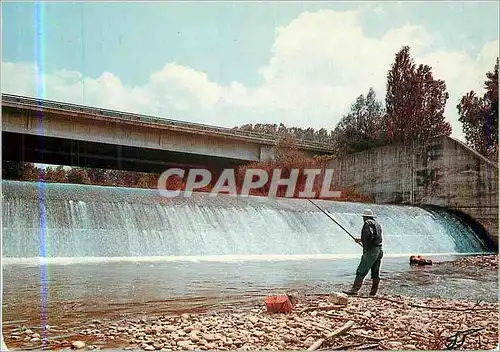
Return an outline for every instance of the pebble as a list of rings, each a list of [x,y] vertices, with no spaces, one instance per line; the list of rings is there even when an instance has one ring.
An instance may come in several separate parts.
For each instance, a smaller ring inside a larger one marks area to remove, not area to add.
[[[74,341],[73,343],[72,341],[71,348],[74,349],[82,349],[86,347],[86,346],[85,342],[81,341]]]
[[[164,330],[169,333],[171,333],[177,331],[177,328],[173,326],[169,325],[169,326],[164,327]]]
[[[251,323],[256,324],[259,320],[257,317],[253,316],[249,316],[248,319]]]
[[[155,342],[154,344],[153,342],[153,347],[157,350],[161,350],[164,346],[164,344]]]
[[[205,340],[211,342],[209,341],[214,341],[216,338],[214,334],[202,334],[202,338]]]
[[[404,346],[403,344],[403,349],[406,350],[417,350],[417,347],[415,345],[409,344],[405,344]]]
[[[390,341],[386,343],[388,344],[387,345],[394,348],[402,347],[403,345],[403,343],[398,341]]]
[[[328,298],[329,302],[333,304],[346,306],[348,303],[348,297],[346,294],[337,292],[333,292]]]
[[[315,340],[314,338],[310,337],[308,337],[304,342],[304,347],[307,347],[308,348],[314,344]]]
[[[183,347],[183,348],[188,346],[191,345],[190,341],[189,341],[181,340],[183,341],[178,341],[177,344],[177,346]]]

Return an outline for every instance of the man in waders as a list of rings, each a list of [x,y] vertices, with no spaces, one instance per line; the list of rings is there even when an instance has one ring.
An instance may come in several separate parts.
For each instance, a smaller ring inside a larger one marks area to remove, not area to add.
[[[352,288],[348,291],[343,292],[349,295],[356,295],[362,286],[364,278],[365,278],[369,271],[371,271],[372,285],[370,295],[375,296],[378,290],[380,279],[379,272],[380,270],[381,260],[383,256],[382,245],[382,229],[379,223],[375,221],[373,212],[369,209],[365,209],[362,215],[364,223],[361,233],[361,238],[354,239],[358,243],[362,243],[363,251],[362,257],[356,272],[356,277]]]

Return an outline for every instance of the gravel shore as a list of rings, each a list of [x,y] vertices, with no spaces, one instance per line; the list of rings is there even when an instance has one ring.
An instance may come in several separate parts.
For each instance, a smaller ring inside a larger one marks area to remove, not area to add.
[[[94,349],[116,347],[138,350],[174,350],[305,350],[317,341],[350,321],[355,323],[347,332],[325,342],[320,348],[388,350],[433,350],[446,348],[446,338],[461,330],[481,329],[466,337],[460,349],[475,350],[496,348],[498,340],[498,304],[430,299],[419,299],[404,297],[349,297],[347,305],[333,305],[330,300],[335,295],[300,297],[291,314],[269,314],[261,303],[256,307],[229,312],[212,312],[166,316],[108,322],[92,321],[70,341],[49,340],[50,349],[71,348]],[[40,334],[30,330],[17,330],[6,337],[8,341],[17,336],[16,340],[22,340],[24,347],[41,345]]]
[[[328,295],[298,296],[296,304],[290,314],[272,314],[267,312],[263,300],[257,300],[253,306],[165,316],[154,316],[108,321],[92,320],[76,331],[61,331],[54,327],[49,327],[46,343],[49,349],[79,349],[83,350],[115,348],[152,351],[157,350],[171,351],[192,350],[306,350],[321,339],[325,339],[318,349],[419,350],[457,349],[474,350],[492,350],[498,346],[498,303],[478,302],[393,296],[382,296],[372,297],[362,296],[348,297],[342,294],[333,293]],[[5,341],[10,348],[33,349],[42,347],[42,331],[34,328],[19,327],[4,332]],[[498,256],[482,256],[458,261],[456,265],[493,265]],[[326,336],[348,323],[346,331],[330,339]],[[460,331],[465,332],[465,340],[461,346],[462,334],[457,334],[458,346],[452,346],[452,337]]]
[[[461,266],[469,266],[480,267],[485,268],[498,269],[499,265],[498,260],[498,255],[492,254],[487,255],[479,255],[462,258],[458,260],[453,262],[454,265]]]

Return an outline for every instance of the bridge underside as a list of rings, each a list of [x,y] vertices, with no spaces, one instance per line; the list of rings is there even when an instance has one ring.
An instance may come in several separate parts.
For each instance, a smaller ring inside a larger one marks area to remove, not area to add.
[[[84,141],[7,132],[2,131],[2,160],[49,164],[122,170],[141,172],[160,173],[171,167],[195,167],[215,169],[234,168],[249,162],[239,160],[154,149],[134,147]]]

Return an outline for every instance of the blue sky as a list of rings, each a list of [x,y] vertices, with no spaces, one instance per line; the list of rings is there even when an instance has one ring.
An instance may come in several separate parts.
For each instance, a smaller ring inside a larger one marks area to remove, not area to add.
[[[282,122],[288,125],[333,129],[358,94],[365,94],[372,85],[381,100],[384,96],[386,74],[395,52],[404,44],[410,45],[417,62],[430,64],[438,78],[445,79],[450,93],[447,115],[457,137],[461,137],[461,127],[456,120],[456,101],[470,89],[481,89],[485,72],[493,67],[498,51],[498,3],[454,3],[359,3],[355,2],[253,3],[236,2],[204,3],[143,3],[119,2],[32,3],[2,2],[2,92],[42,96],[48,98],[193,121],[229,126],[259,122]],[[37,67],[45,82],[44,89],[37,89]]]

